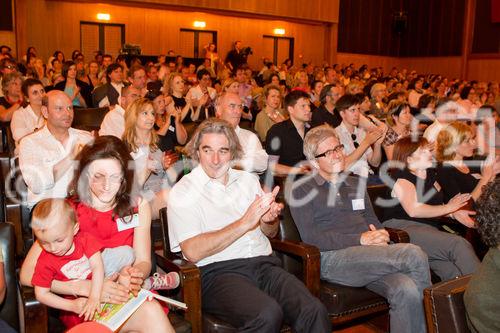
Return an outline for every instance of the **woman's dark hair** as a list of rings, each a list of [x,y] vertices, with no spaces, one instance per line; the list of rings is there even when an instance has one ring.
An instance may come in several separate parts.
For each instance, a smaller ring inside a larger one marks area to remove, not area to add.
[[[41,85],[43,88],[43,85],[41,81],[37,79],[31,78],[27,78],[23,83],[21,89],[22,92],[26,100],[28,97],[28,91],[30,87],[36,85]]]
[[[367,96],[367,95],[362,92],[358,93],[357,93],[353,95],[357,100],[357,103],[355,104],[362,104],[365,100]]]
[[[400,139],[394,144],[393,157],[392,161],[398,161],[402,163],[406,166],[408,165],[407,159],[420,147],[425,146],[429,144],[427,140],[422,137],[416,140],[411,136],[407,136],[409,137],[404,137]]]
[[[61,72],[62,76],[66,79],[67,79],[68,72],[71,66],[76,66],[75,62],[71,61],[65,61],[63,64]]]
[[[430,103],[435,102],[436,102],[437,98],[433,95],[429,94],[425,94],[421,95],[418,102],[418,106],[417,106],[419,109],[426,108],[428,107]]]
[[[274,73],[270,75],[266,83],[267,84],[268,84],[272,83],[272,78],[274,77],[278,77],[279,82],[280,80],[280,78],[278,73]]]
[[[78,50],[75,50],[72,53],[71,58],[73,61],[82,53]]]
[[[490,247],[497,247],[500,243],[500,177],[496,177],[494,181],[483,187],[482,193],[476,204],[478,231],[484,243]]]
[[[471,90],[472,88],[472,86],[466,86],[461,90],[460,94],[460,98],[464,100],[468,98]]]
[[[412,79],[408,86],[408,90],[416,89],[415,87],[417,82],[420,81],[424,81],[422,77],[417,77],[413,79]]]
[[[387,97],[387,101],[388,103],[392,101],[393,100],[397,100],[401,97],[405,97],[406,99],[406,94],[404,92],[400,91],[398,92],[393,92]]]
[[[59,54],[62,54],[63,56],[63,61],[62,59],[63,63],[65,61],[65,57],[63,52],[59,50],[58,50],[54,52],[53,57],[57,59]]]
[[[311,86],[311,90],[314,90],[316,85],[319,83],[321,83],[323,82],[319,80],[315,80],[311,83],[310,88]]]
[[[121,182],[120,187],[115,197],[115,206],[113,212],[115,217],[123,217],[132,215],[134,203],[132,197],[132,193],[134,177],[133,162],[126,144],[116,137],[112,136],[100,136],[90,145],[85,146],[75,159],[79,162],[72,184],[73,192],[78,193],[79,199],[89,205],[90,201],[89,194],[90,190],[89,186],[90,182],[88,171],[89,165],[96,160],[113,159],[119,162],[123,174],[123,178]]]
[[[107,82],[111,82],[111,78],[110,77],[111,73],[117,69],[121,68],[123,72],[123,66],[121,64],[117,63],[111,63],[106,69],[106,76]]]

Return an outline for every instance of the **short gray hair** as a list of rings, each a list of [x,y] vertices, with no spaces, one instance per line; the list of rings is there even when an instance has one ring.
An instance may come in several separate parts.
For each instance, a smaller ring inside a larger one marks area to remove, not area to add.
[[[184,150],[194,161],[199,161],[197,152],[200,146],[202,137],[205,134],[213,133],[225,135],[228,140],[231,160],[237,160],[241,159],[243,155],[243,151],[236,133],[230,124],[225,120],[214,118],[209,118],[202,122],[197,128],[191,139],[187,144]]]
[[[325,124],[314,128],[309,131],[306,135],[304,139],[304,143],[303,150],[304,154],[308,160],[314,160],[317,153],[317,149],[319,144],[325,140],[332,137],[336,138],[338,141],[338,136],[334,128],[329,125]]]

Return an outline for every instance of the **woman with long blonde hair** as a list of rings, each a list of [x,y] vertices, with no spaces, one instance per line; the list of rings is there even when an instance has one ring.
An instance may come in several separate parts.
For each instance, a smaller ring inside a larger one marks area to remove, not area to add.
[[[169,189],[166,170],[176,162],[170,155],[164,155],[158,146],[158,135],[154,129],[155,119],[155,114],[153,104],[151,101],[145,98],[140,98],[132,103],[127,109],[125,113],[125,129],[122,140],[127,144],[135,163],[135,179],[142,196],[150,202],[153,219],[158,218],[160,209],[166,206]]]

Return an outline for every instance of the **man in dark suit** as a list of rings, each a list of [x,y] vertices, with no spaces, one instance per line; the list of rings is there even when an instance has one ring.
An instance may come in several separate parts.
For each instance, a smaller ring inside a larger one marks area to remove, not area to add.
[[[118,104],[121,90],[126,84],[123,80],[123,68],[120,64],[112,63],[107,67],[106,72],[107,83],[96,88],[94,90],[92,93],[92,101],[94,107],[99,107],[112,106]]]

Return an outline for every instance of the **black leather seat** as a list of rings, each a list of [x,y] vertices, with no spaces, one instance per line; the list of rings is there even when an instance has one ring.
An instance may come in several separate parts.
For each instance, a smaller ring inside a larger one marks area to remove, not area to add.
[[[79,108],[74,110],[74,117],[72,127],[79,129],[88,131],[99,130],[102,122],[106,114],[109,110],[108,106],[101,108]]]
[[[465,307],[463,297],[465,291],[472,275],[467,275],[458,278],[438,283],[424,290],[424,301],[427,327],[428,333],[469,333],[470,331],[467,324]]]
[[[386,311],[389,309],[386,299],[379,295],[365,288],[351,287],[330,283],[322,280],[318,282],[318,296],[325,305],[333,324],[338,325],[343,324],[358,318]],[[288,206],[285,206],[280,223],[281,231],[280,235],[281,239],[296,241],[301,241],[300,235],[291,214]],[[288,271],[294,274],[300,278],[303,271],[303,262],[298,258],[287,255],[281,255],[284,267]],[[399,241],[404,240],[404,232],[399,231],[399,235],[393,234],[393,238],[398,238]]]
[[[47,324],[48,317],[47,308],[36,300],[32,288],[21,288],[18,283],[16,271],[15,243],[14,228],[11,223],[0,222],[0,244],[4,257],[4,262],[5,276],[7,288],[6,297],[2,307],[0,309],[0,317],[16,330],[20,330],[20,319],[24,318],[24,323],[25,332],[30,333],[45,333],[48,331]],[[18,301],[18,291],[22,302],[20,307]],[[22,313],[18,312],[21,308]]]

